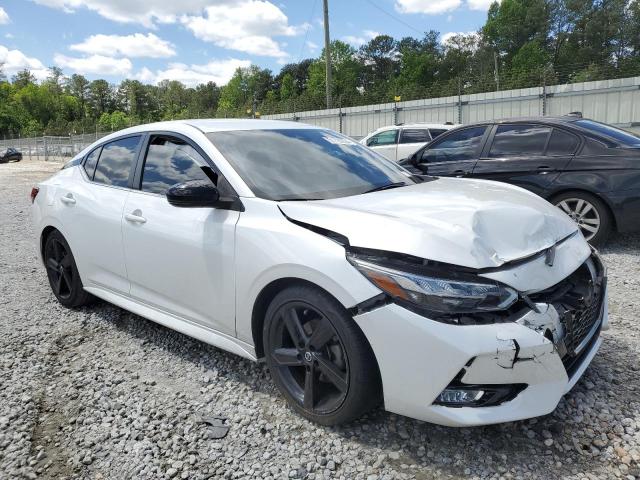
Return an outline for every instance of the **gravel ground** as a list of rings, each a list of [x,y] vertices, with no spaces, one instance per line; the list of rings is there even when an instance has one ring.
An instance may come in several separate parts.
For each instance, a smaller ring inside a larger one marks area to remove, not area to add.
[[[479,428],[453,429],[428,424],[377,410],[359,421],[339,428],[321,428],[295,415],[274,388],[266,368],[213,348],[103,302],[73,312],[60,306],[50,291],[43,268],[37,261],[31,241],[28,193],[32,185],[60,167],[35,161],[0,166],[0,478],[194,478],[421,479],[444,478],[640,478],[640,344],[638,318],[640,303],[640,236],[615,236],[604,252],[610,275],[610,311],[612,328],[604,334],[604,346],[585,375],[551,415],[538,419]],[[230,428],[226,437],[219,440],[206,420],[220,416]]]

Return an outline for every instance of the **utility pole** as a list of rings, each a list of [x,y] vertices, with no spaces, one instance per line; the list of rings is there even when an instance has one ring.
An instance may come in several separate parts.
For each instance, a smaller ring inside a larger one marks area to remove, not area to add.
[[[494,77],[496,85],[496,91],[500,91],[499,82],[498,61],[498,57],[497,52],[494,52]]]
[[[328,0],[323,0],[324,20],[325,53],[326,71],[326,105],[327,109],[332,108],[331,89],[332,78],[331,65],[330,42],[329,25],[328,4]]]

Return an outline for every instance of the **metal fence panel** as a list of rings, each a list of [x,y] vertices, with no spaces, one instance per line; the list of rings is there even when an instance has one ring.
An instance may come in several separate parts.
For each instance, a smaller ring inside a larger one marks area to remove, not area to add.
[[[293,120],[334,129],[356,138],[362,137],[379,127],[399,123],[442,123],[446,122],[463,123],[486,120],[547,115],[562,115],[579,110],[586,117],[633,130],[640,130],[640,77],[626,78],[541,87],[536,87],[403,102],[352,107],[340,109],[321,110],[262,116],[266,119]]]

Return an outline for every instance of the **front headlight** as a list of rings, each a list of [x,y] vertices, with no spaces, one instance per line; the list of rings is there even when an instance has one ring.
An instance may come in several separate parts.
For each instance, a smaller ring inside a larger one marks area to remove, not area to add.
[[[402,271],[389,267],[376,264],[353,255],[347,255],[348,260],[366,277],[379,288],[400,303],[406,302],[420,308],[439,314],[454,315],[505,310],[517,301],[518,295],[516,291],[508,287],[489,281],[470,279],[447,279],[415,272]]]

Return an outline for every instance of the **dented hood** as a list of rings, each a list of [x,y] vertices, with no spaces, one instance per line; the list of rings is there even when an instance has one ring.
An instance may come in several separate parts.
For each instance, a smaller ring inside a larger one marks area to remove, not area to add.
[[[500,266],[505,263],[526,257],[548,248],[577,230],[577,226],[563,213],[543,199],[523,189],[498,182],[475,180],[441,178],[420,184],[361,195],[328,200],[301,202],[279,202],[280,210],[291,219],[320,227],[346,236],[352,246],[404,253],[431,260],[479,269]]]

